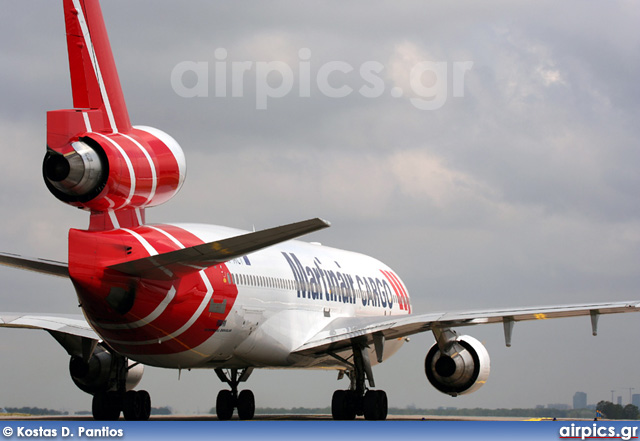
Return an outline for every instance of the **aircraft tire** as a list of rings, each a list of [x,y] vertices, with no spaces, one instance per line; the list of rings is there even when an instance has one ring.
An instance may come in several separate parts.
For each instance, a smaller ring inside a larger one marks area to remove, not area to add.
[[[216,405],[216,414],[219,420],[229,420],[232,418],[234,409],[234,401],[232,392],[229,390],[222,390],[217,394]]]
[[[388,401],[386,393],[381,390],[370,390],[365,393],[364,400],[364,417],[368,420],[385,420],[388,412]]]
[[[253,392],[250,390],[244,390],[239,393],[238,398],[237,406],[238,416],[240,420],[249,420],[253,419],[255,412],[255,398]]]
[[[119,419],[121,411],[121,404],[119,395],[115,392],[100,392],[93,395],[92,406],[92,413],[95,420],[100,421],[114,421]]]
[[[342,390],[335,390],[332,396],[331,408],[332,416],[334,420],[342,420],[345,414],[344,406],[346,401],[345,399],[346,391]]]
[[[141,421],[145,421],[149,419],[151,412],[151,401],[150,394],[145,390],[142,390],[137,392],[141,397],[143,413],[141,415]]]
[[[331,406],[332,412],[332,416],[334,420],[354,420],[356,416],[356,392],[349,390],[337,390],[333,393]]]
[[[345,396],[346,401],[345,406],[345,420],[355,420],[356,416],[356,407],[358,399],[358,396],[356,392],[351,390],[347,390]]]
[[[126,420],[135,421],[145,421],[149,419],[151,407],[149,392],[143,391],[132,391],[134,390],[125,393],[123,400],[123,414]]]
[[[125,419],[132,421],[139,421],[143,411],[142,406],[143,406],[142,402],[141,397],[136,391],[130,390],[124,395],[122,412]]]

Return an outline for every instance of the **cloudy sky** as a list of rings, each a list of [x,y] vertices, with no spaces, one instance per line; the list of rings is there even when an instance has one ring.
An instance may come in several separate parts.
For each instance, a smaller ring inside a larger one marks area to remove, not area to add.
[[[212,2],[208,1],[104,0],[103,9],[132,122],[161,128],[179,141],[188,159],[188,176],[181,193],[165,205],[146,211],[149,222],[198,222],[246,228],[264,228],[316,216],[330,220],[333,226],[308,239],[376,256],[396,270],[408,286],[416,312],[627,300],[640,298],[640,82],[640,10],[633,1],[444,2]],[[489,382],[474,395],[452,398],[431,389],[423,373],[423,359],[434,338],[430,335],[415,336],[396,356],[374,370],[378,385],[387,391],[391,406],[526,407],[550,403],[570,403],[575,391],[586,391],[590,403],[620,395],[629,401],[629,388],[640,388],[639,315],[601,317],[599,337],[592,337],[588,318],[516,324],[513,347],[505,348],[500,325],[464,329],[486,344],[493,361]],[[40,177],[46,137],[45,111],[72,107],[61,1],[1,0],[4,12],[0,17],[0,189],[0,250],[67,261],[66,230],[88,226],[87,214],[63,205],[49,194]],[[90,408],[90,397],[74,387],[67,373],[67,354],[45,332],[4,329],[0,334],[0,406],[35,405],[73,410]],[[258,371],[249,382],[259,407],[328,406],[333,390],[348,386],[332,372]],[[75,295],[68,281],[1,268],[0,311],[77,313]],[[209,410],[221,385],[213,372],[178,372],[149,368],[140,386],[149,390],[155,405],[191,412]]]

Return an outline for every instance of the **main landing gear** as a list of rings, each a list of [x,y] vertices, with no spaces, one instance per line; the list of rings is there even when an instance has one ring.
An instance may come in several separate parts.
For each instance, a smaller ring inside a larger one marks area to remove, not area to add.
[[[114,391],[96,393],[93,397],[92,406],[92,412],[95,420],[112,421],[118,420],[122,411],[125,420],[134,421],[145,421],[149,419],[151,411],[151,402],[149,393],[143,390],[139,391],[131,390],[123,393]]]
[[[346,390],[336,390],[333,395],[331,405],[332,415],[335,420],[353,420],[358,415],[362,415],[368,420],[386,420],[388,409],[387,395],[384,391],[367,389],[364,380],[368,380],[369,386],[375,387],[366,341],[357,341],[352,342],[353,356],[353,363],[334,354],[332,356],[351,367],[346,372],[351,382],[350,388]]]
[[[223,369],[217,368],[215,371],[219,378],[230,386],[232,390],[221,390],[218,394],[216,401],[216,413],[219,420],[231,420],[234,410],[237,409],[238,417],[241,420],[249,420],[253,419],[255,412],[255,399],[252,390],[243,390],[238,393],[238,383],[247,381],[254,368],[245,368],[240,371],[237,369],[230,369],[227,374]]]
[[[125,357],[119,356],[113,356],[111,368],[114,375],[111,385],[116,390],[100,391],[94,393],[92,403],[92,413],[95,420],[104,420],[109,421],[118,420],[121,412],[126,420],[135,421],[145,421],[149,419],[151,411],[151,401],[149,393],[143,390],[139,391],[131,390],[127,390],[128,378],[131,370],[134,370],[138,364],[133,364],[129,365],[129,361]]]

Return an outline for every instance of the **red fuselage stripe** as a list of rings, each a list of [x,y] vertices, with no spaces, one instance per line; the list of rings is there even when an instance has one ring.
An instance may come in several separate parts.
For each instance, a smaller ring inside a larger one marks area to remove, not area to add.
[[[394,290],[398,299],[399,306],[401,310],[406,310],[406,302],[405,300],[402,292],[398,287],[394,279],[393,279],[388,271],[380,270],[390,283]]]
[[[395,280],[398,285],[399,288],[402,292],[406,303],[406,307],[409,313],[411,313],[411,305],[410,301],[409,296],[401,281],[399,279],[397,275],[391,271],[389,272],[390,276]]]

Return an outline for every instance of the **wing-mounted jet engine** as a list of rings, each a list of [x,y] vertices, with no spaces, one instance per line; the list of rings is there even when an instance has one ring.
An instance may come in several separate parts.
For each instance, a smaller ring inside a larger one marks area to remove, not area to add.
[[[439,391],[452,396],[456,396],[473,392],[485,384],[490,372],[490,359],[486,348],[476,339],[468,335],[458,336],[453,330],[447,329],[445,330],[434,330],[437,341],[429,350],[425,359],[425,373],[430,383]]]
[[[89,360],[85,361],[83,357],[75,355],[71,357],[69,365],[70,376],[77,387],[88,394],[94,394],[114,390],[117,386],[117,379],[120,360],[110,352],[99,346],[98,346]],[[125,387],[127,391],[133,390],[141,381],[144,370],[144,366],[127,359],[123,363],[126,367],[123,374],[126,376]]]

